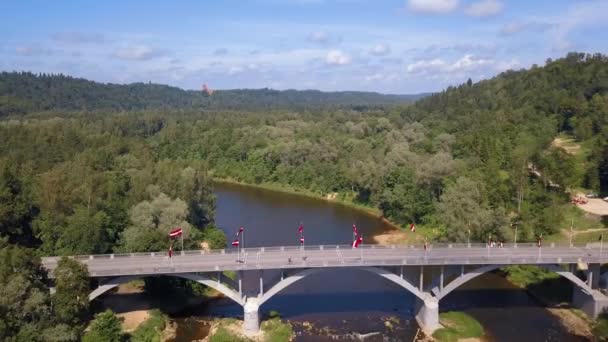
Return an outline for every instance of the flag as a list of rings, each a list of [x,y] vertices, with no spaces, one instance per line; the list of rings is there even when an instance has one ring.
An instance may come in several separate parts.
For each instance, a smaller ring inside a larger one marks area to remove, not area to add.
[[[303,224],[300,224],[298,230],[299,233],[302,234],[304,229],[304,228]]]
[[[353,232],[356,237],[358,234],[358,230],[355,224],[352,225],[353,229]]]
[[[178,227],[173,230],[169,232],[169,237],[173,237],[180,236],[182,235],[183,231],[181,227]]]
[[[304,244],[305,240],[303,234],[300,238],[300,243],[303,244]]]
[[[236,235],[237,237],[241,235],[240,234],[244,232],[244,228],[245,227],[241,226],[238,231]]]
[[[413,223],[411,224],[410,225],[410,230],[411,232],[415,232],[416,228],[414,223]]]
[[[358,237],[354,242],[353,240],[352,247],[354,248],[358,248],[361,243],[362,243],[363,237],[360,235],[358,235]]]
[[[232,246],[238,247],[239,245],[239,239],[235,239],[232,243]]]

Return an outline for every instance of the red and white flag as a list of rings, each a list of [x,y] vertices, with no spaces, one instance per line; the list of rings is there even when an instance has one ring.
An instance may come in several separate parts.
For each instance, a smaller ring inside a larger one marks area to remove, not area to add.
[[[304,244],[305,240],[303,234],[300,238],[300,243],[303,244]]]
[[[356,237],[358,234],[358,230],[355,224],[352,225],[353,229],[353,232]]]
[[[182,235],[183,231],[181,227],[178,227],[173,230],[169,232],[169,237],[173,237],[180,236]]]
[[[353,240],[352,247],[354,248],[358,248],[361,243],[362,243],[363,237],[360,235],[359,234],[357,238],[354,242]]]
[[[411,232],[415,232],[416,228],[415,224],[413,223],[411,224],[410,225],[410,230]]]
[[[239,245],[239,239],[235,239],[232,243],[232,246],[238,247]]]
[[[244,227],[242,226],[241,226],[236,234],[237,237],[239,237],[241,233],[245,232],[244,231]]]
[[[304,229],[304,225],[302,224],[300,224],[298,230],[299,233],[302,234]]]

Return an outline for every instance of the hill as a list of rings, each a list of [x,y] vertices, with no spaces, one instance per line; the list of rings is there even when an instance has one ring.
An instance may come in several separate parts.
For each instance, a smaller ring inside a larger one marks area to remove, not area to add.
[[[27,72],[1,72],[0,77],[0,117],[35,112],[54,110],[83,111],[108,110],[113,111],[126,111],[151,109],[174,110],[258,110],[278,108],[300,109],[315,108],[323,106],[373,106],[401,104],[415,100],[425,95],[387,95],[371,92],[324,92],[312,90],[300,91],[296,90],[248,89],[218,90],[211,95],[198,91],[189,91],[167,85],[136,83],[123,85],[119,84],[101,83],[63,75],[35,74]]]

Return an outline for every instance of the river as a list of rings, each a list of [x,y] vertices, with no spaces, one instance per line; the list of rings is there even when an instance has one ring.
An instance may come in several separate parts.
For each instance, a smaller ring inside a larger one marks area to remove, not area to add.
[[[262,314],[275,310],[292,323],[297,334],[296,341],[356,340],[349,334],[377,332],[381,333],[365,341],[412,341],[418,328],[413,315],[414,296],[396,285],[369,273],[351,270],[337,270],[313,275],[284,290],[262,306]],[[231,238],[242,224],[245,228],[245,247],[288,245],[299,244],[298,225],[304,223],[306,244],[349,244],[352,240],[352,223],[356,224],[367,239],[364,243],[372,243],[371,236],[393,229],[388,224],[366,213],[344,206],[301,196],[230,184],[217,184],[216,188],[217,202],[216,224]],[[579,337],[572,335],[546,310],[524,291],[517,289],[496,273],[478,277],[440,301],[440,310],[463,310],[480,321],[486,330],[486,341],[582,341]],[[209,317],[242,317],[242,307],[224,298],[180,312],[172,317],[177,324],[177,342],[203,338],[209,329],[204,320]]]

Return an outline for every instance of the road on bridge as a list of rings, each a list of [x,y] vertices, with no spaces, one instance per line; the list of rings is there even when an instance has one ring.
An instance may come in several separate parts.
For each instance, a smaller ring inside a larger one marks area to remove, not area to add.
[[[191,251],[177,252],[171,259],[164,252],[78,256],[72,257],[87,265],[89,273],[92,277],[103,277],[127,275],[143,275],[240,270],[334,267],[386,266],[446,265],[525,264],[543,264],[592,263],[605,262],[608,258],[599,244],[590,244],[583,246],[572,246],[548,245],[540,248],[533,244],[506,244],[502,247],[488,247],[484,244],[451,244],[449,245],[432,245],[426,250],[420,246],[395,246],[363,245],[356,249],[346,245],[293,247],[269,247],[244,249],[240,254],[235,250]],[[44,257],[41,261],[51,277],[60,257]]]

